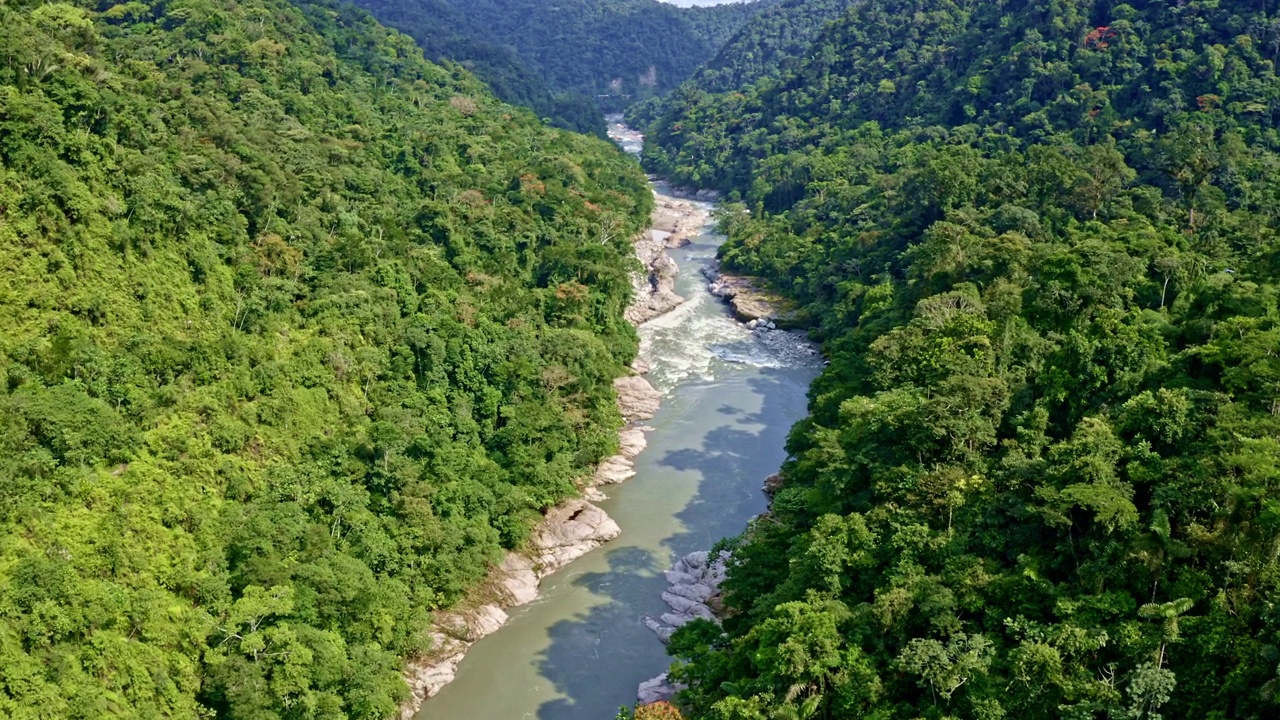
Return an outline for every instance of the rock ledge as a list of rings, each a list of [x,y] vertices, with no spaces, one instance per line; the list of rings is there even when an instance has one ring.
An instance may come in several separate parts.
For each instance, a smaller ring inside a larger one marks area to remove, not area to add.
[[[753,278],[725,273],[714,267],[705,272],[710,284],[708,289],[712,294],[725,300],[730,306],[736,320],[747,324],[754,329],[757,324],[765,324],[768,329],[796,327],[797,323],[796,312],[792,303],[777,293],[760,288]]]
[[[655,206],[651,228],[634,240],[635,252],[645,271],[632,275],[634,299],[624,315],[629,322],[638,325],[669,312],[683,303],[685,299],[675,293],[674,288],[678,267],[666,252],[668,248],[679,247],[688,243],[690,238],[701,231],[707,220],[707,210],[687,201],[664,196],[655,192]]]
[[[702,551],[688,554],[676,561],[666,573],[670,588],[661,595],[673,612],[663,614],[660,619],[645,617],[644,622],[665,644],[677,628],[695,619],[706,619],[717,623],[716,609],[720,607],[720,585],[725,577],[728,553],[722,552],[713,557],[710,552]],[[637,702],[642,705],[671,699],[686,686],[671,681],[664,673],[640,684],[637,690]]]
[[[665,644],[676,629],[695,619],[703,619],[718,622],[714,608],[719,605],[720,585],[725,578],[728,553],[722,552],[713,557],[707,550],[691,553],[676,561],[665,574],[669,584],[668,590],[662,593],[662,598],[672,610],[659,618],[645,617],[644,622]]]

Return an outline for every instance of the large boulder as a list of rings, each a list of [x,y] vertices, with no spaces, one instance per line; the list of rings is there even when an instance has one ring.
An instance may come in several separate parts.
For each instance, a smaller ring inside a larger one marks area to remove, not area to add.
[[[717,611],[723,611],[723,605],[718,602],[720,585],[725,579],[728,554],[723,552],[715,555],[705,551],[699,551],[687,555],[677,560],[665,574],[670,587],[662,594],[662,598],[673,612],[663,614],[657,619],[646,617],[644,622],[665,644],[676,629],[695,619],[717,621]]]
[[[614,388],[617,395],[618,405],[625,419],[630,422],[652,418],[657,412],[660,406],[661,394],[643,377],[634,375],[617,378],[614,382]]]
[[[583,500],[571,500],[549,511],[531,540],[530,550],[539,574],[545,576],[620,535],[620,528],[603,510]]]
[[[639,705],[646,705],[658,702],[671,701],[680,690],[685,689],[684,685],[670,681],[666,672],[654,678],[640,683],[637,694],[637,701]]]

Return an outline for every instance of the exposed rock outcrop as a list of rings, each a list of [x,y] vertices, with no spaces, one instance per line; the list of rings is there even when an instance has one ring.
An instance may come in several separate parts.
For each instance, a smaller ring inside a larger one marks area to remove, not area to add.
[[[675,248],[688,244],[690,238],[702,232],[706,225],[709,215],[707,208],[686,200],[655,193],[655,208],[652,225],[654,238],[661,241],[665,248]]]
[[[661,395],[643,376],[634,375],[617,378],[614,382],[614,388],[617,395],[619,409],[627,422],[631,423],[652,418],[660,407]]]
[[[666,249],[686,244],[691,236],[701,231],[707,219],[706,209],[688,202],[656,194],[652,228],[635,240],[636,254],[645,270],[632,277],[635,298],[625,314],[627,320],[638,325],[671,311],[685,301],[673,290],[678,269],[675,262],[665,253]]]
[[[630,425],[619,432],[620,449],[619,453],[601,462],[592,479],[592,487],[614,484],[626,481],[635,475],[633,459],[648,445],[645,433],[653,429],[649,426],[639,425]]]
[[[666,672],[649,680],[642,682],[639,686],[637,694],[637,701],[639,705],[645,705],[663,701],[670,701],[681,690],[685,689],[685,685],[671,681]]]
[[[434,618],[430,652],[409,664],[405,674],[413,698],[401,708],[400,719],[410,720],[424,701],[454,679],[459,664],[473,643],[503,627],[508,618],[504,608],[525,604],[536,598],[541,579],[621,534],[619,527],[604,511],[584,500],[574,499],[549,510],[533,535],[526,553],[510,553],[490,575],[485,586],[477,595],[493,598],[491,602],[438,614]]]
[[[710,292],[728,302],[736,319],[745,323],[767,323],[769,328],[778,327],[793,327],[795,323],[795,312],[791,303],[778,294],[758,287],[754,279],[725,273],[715,270],[708,274]]]
[[[633,276],[635,300],[626,310],[624,316],[630,322],[637,325],[671,311],[684,302],[684,298],[675,293],[674,288],[678,269],[674,261],[664,252],[666,247],[664,239],[652,239],[648,241],[655,247],[650,260],[640,256],[647,272]],[[650,231],[649,235],[656,235],[656,231]]]
[[[535,564],[534,571],[541,578],[577,559],[591,550],[620,535],[620,528],[604,511],[584,500],[572,500],[550,510],[532,538],[532,553]]]
[[[695,619],[717,620],[712,606],[719,593],[719,587],[725,577],[728,554],[723,552],[713,557],[705,551],[691,553],[676,561],[666,574],[669,585],[668,590],[661,595],[672,611],[658,618],[646,617],[643,622],[665,643],[676,629]]]
[[[437,615],[435,619],[435,628],[430,635],[432,646],[431,657],[410,665],[405,675],[412,697],[418,700],[401,708],[400,718],[408,720],[416,713],[421,700],[432,696],[454,679],[457,667],[472,644],[481,638],[497,630],[507,621],[507,615],[499,606],[490,604],[469,610]]]
[[[607,459],[600,463],[593,477],[593,487],[622,483],[635,476],[634,463],[620,455],[616,455]]]
[[[670,586],[661,596],[673,612],[663,614],[660,619],[645,617],[644,622],[665,644],[677,628],[695,619],[705,619],[718,622],[717,613],[723,609],[719,602],[721,597],[719,587],[725,577],[728,553],[722,552],[713,557],[710,552],[702,551],[688,554],[676,561],[665,574]],[[671,681],[665,673],[639,684],[636,701],[641,705],[670,700],[686,686]]]
[[[627,427],[619,431],[619,455],[628,459],[635,459],[647,446],[647,438],[646,433],[655,429],[649,426],[640,425]]]

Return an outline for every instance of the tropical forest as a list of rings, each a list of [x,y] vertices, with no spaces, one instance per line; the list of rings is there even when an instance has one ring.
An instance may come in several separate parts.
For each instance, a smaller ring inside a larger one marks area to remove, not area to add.
[[[0,0],[0,720],[343,720],[1230,720],[1280,718],[1280,1],[1270,0],[802,0],[675,4],[642,0]]]
[[[573,479],[616,445],[612,379],[636,352],[636,333],[620,316],[629,296],[630,236],[646,221],[652,201],[639,169],[602,140],[545,128],[532,113],[500,104],[473,76],[427,63],[409,37],[380,28],[363,10],[327,2],[171,0],[160,4],[9,3],[0,9],[0,229],[5,277],[0,297],[0,523],[0,716],[8,718],[387,718],[405,697],[401,659],[425,648],[428,613],[453,602],[527,533],[543,508],[573,491]]]
[[[415,38],[431,60],[459,62],[485,81],[502,100],[531,108],[560,127],[604,136],[603,111],[617,111],[636,101],[660,96],[693,74],[756,13],[779,0],[760,0],[684,8],[651,0],[356,0],[382,22]]]
[[[769,515],[733,541],[724,627],[688,626],[671,641],[688,708],[697,718],[1266,718],[1280,712],[1280,618],[1275,614],[1280,480],[1280,153],[1278,127],[1280,7],[1270,2],[987,2],[868,0],[826,27],[801,59],[744,87],[683,92],[650,129],[644,158],[651,171],[730,193],[740,203],[725,210],[723,262],[792,296],[830,363],[810,391],[810,416],[791,432],[784,478]]]

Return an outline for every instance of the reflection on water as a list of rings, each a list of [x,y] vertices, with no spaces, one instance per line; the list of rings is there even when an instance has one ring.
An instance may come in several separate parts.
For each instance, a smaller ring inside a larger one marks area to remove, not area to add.
[[[476,644],[460,666],[457,679],[424,705],[417,720],[611,720],[620,705],[634,703],[637,684],[665,670],[669,661],[659,640],[642,622],[668,610],[659,595],[667,587],[662,573],[676,557],[710,546],[720,538],[740,532],[749,518],[766,509],[760,483],[783,462],[786,432],[805,414],[805,393],[821,362],[796,335],[778,334],[762,339],[731,319],[722,303],[708,293],[699,269],[712,259],[720,238],[707,234],[670,253],[680,267],[676,291],[690,300],[674,312],[641,327],[641,352],[653,367],[649,379],[667,395],[663,407],[652,421],[648,448],[636,459],[636,478],[607,489],[613,497],[599,504],[621,525],[623,536],[544,580],[538,601],[513,610],[510,624]]]

